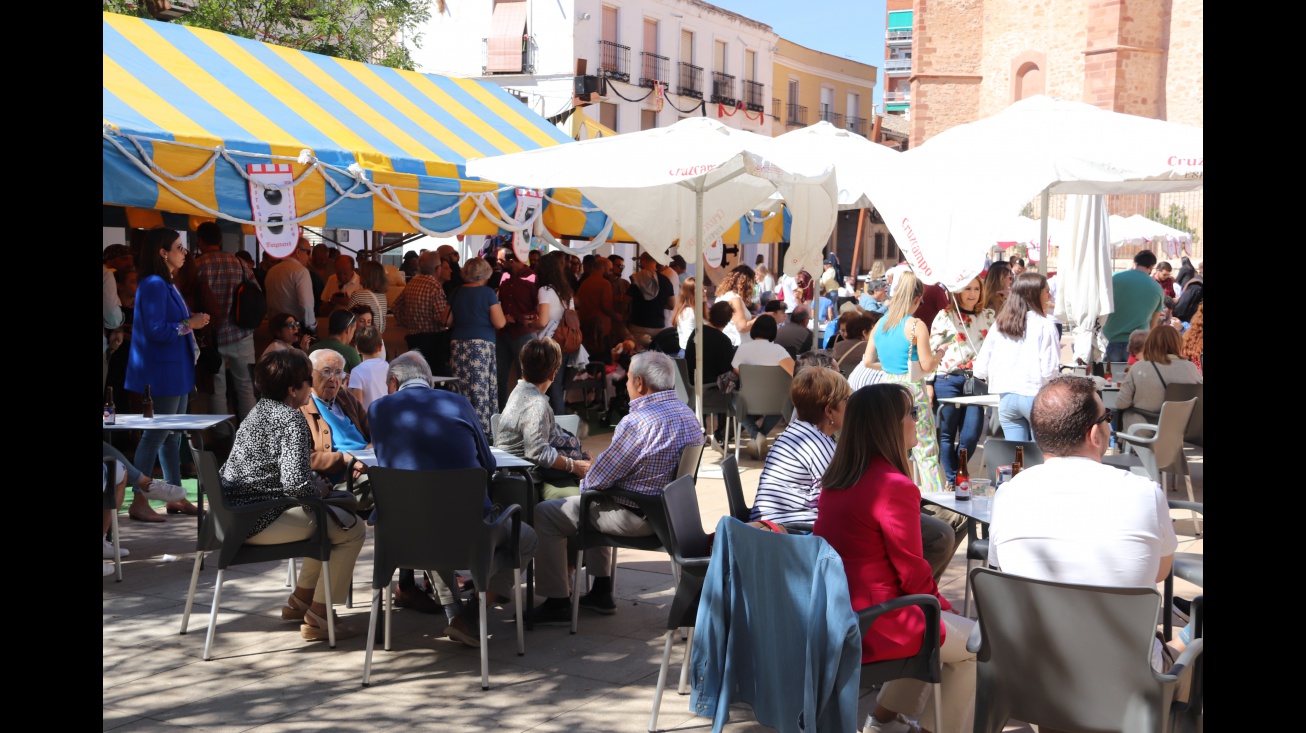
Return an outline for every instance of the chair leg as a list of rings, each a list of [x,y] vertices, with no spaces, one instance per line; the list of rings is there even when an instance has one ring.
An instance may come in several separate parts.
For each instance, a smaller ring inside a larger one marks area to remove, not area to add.
[[[942,708],[942,683],[933,683],[934,719],[934,731],[947,730],[943,727]]]
[[[296,578],[296,559],[292,557],[288,559],[287,566],[287,576],[285,586],[293,589]]]
[[[693,635],[691,634],[687,637],[684,657],[681,671],[678,689],[678,694],[683,695],[688,694],[689,671],[693,641]]]
[[[321,579],[324,585],[327,615],[326,616],[327,623],[329,648],[335,649],[336,644],[334,623],[333,596],[333,591],[331,587],[329,561],[323,559],[321,570]]]
[[[197,551],[183,616],[180,634],[184,636],[187,632],[188,621],[192,608],[202,561],[204,553],[201,551]]]
[[[111,527],[112,543],[114,550],[114,561],[116,578],[116,582],[121,582],[123,578],[122,570],[121,551],[118,518],[118,512],[116,510],[111,513]]]
[[[220,600],[220,596],[225,570],[220,568],[217,573],[208,629],[202,657],[205,662],[211,660],[211,647],[215,634],[216,622]]]
[[[366,687],[370,686],[370,671],[375,640],[376,625],[381,599],[382,588],[373,588],[372,601],[370,614],[362,685]]]
[[[742,426],[740,418],[736,415],[733,419],[735,429],[734,433],[735,439],[734,453],[737,464],[739,459]]]
[[[650,733],[656,732],[656,725],[662,697],[665,687],[666,679],[674,637],[675,630],[671,629],[667,633],[659,674],[656,686],[651,715],[648,729]]]
[[[352,603],[353,599],[353,585],[352,578],[350,584],[347,590],[347,596],[345,601],[345,605],[347,609],[352,609],[353,607]]]
[[[971,560],[967,559],[966,568],[966,576],[964,580],[964,599],[963,614],[965,618],[970,618],[969,608],[970,602],[970,591],[969,584],[970,572],[972,567]]]
[[[583,564],[584,550],[577,551],[575,567],[575,574],[572,592],[572,617],[570,633],[577,634],[577,629],[579,610],[579,601],[581,594],[583,585]]]
[[[387,582],[386,595],[385,620],[384,651],[390,651],[392,646],[392,617],[391,612],[394,606],[394,600],[393,598],[394,588],[393,584]]]
[[[1194,510],[1191,511],[1194,524],[1195,537],[1200,537],[1202,534],[1200,519],[1198,513]],[[1195,503],[1195,499],[1190,475],[1184,474],[1184,480],[1187,488],[1188,500]]]
[[[481,686],[483,691],[489,689],[488,678],[488,631],[487,608],[487,594],[484,590],[477,593],[479,606],[479,628],[481,671],[482,682]]]
[[[524,641],[524,614],[522,604],[521,573],[520,568],[514,568],[514,597],[513,601],[516,612],[517,638],[518,644],[518,656],[523,656],[525,648]]]

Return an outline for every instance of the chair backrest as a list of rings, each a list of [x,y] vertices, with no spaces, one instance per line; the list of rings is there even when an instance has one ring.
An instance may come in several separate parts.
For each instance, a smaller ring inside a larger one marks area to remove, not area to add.
[[[425,471],[372,467],[367,472],[376,504],[374,588],[385,587],[396,568],[430,569],[439,568],[471,568],[474,574],[480,568],[488,576],[483,554],[489,530],[482,517],[488,475],[482,467],[447,471]]]
[[[989,479],[993,486],[997,486],[997,473],[999,466],[1010,466],[1015,457],[1015,450],[1018,445],[1023,448],[1025,468],[1044,463],[1044,457],[1040,449],[1034,441],[1018,441],[990,438],[983,443],[984,453],[984,461]]]
[[[1184,438],[1185,442],[1201,446],[1203,442],[1203,384],[1194,384],[1171,383],[1166,385],[1165,400],[1179,402],[1197,399],[1194,406],[1185,431]]]
[[[751,509],[747,504],[744,496],[742,484],[739,473],[737,460],[732,453],[719,463],[726,490],[730,513],[733,518],[745,523],[750,521]]]
[[[679,479],[685,476],[690,476],[695,482],[696,480],[704,447],[701,443],[697,445],[688,445],[683,448],[681,453],[677,470],[675,474],[675,479]]]
[[[1109,362],[1110,369],[1114,382],[1120,382],[1124,380],[1127,369],[1128,371],[1129,365],[1127,361],[1125,362]]]
[[[572,434],[579,437],[580,421],[580,416],[576,414],[569,414],[567,415],[555,416],[555,423]]]
[[[1124,588],[1078,585],[1031,579],[977,567],[970,575],[977,605],[982,642],[978,655],[977,731],[989,710],[1029,723],[1064,730],[1165,730],[1161,727],[1120,725],[1127,716],[1142,716],[1139,723],[1157,713],[1167,692],[1150,665],[1161,599],[1155,588]]]
[[[781,366],[740,365],[740,381],[736,396],[737,403],[741,408],[741,414],[764,416],[773,415],[789,416],[784,410],[789,397],[792,378]]]
[[[501,416],[499,413],[495,413],[490,416],[491,438],[491,442],[497,445],[497,440],[499,425],[501,420]]]
[[[707,573],[704,563],[711,555],[711,539],[703,530],[697,495],[693,481],[689,476],[684,476],[669,484],[661,496],[666,522],[664,544],[674,563],[681,567],[680,578],[669,614],[668,629],[695,625],[702,578]],[[686,563],[693,563],[693,567],[687,567]]]
[[[1195,397],[1185,401],[1166,401],[1162,405],[1158,422],[1158,431],[1155,442],[1150,447],[1156,462],[1156,469],[1160,471],[1186,473],[1186,468],[1179,468],[1186,465],[1183,452],[1185,432],[1197,401]],[[1144,456],[1144,450],[1139,449],[1140,457]],[[1144,458],[1145,466],[1148,459]]]
[[[254,378],[256,365],[253,363],[247,364],[247,365],[254,397],[256,401],[262,398]]]
[[[688,385],[689,381],[687,361],[683,358],[676,357],[672,357],[676,365],[677,369],[675,375],[675,386],[677,398],[688,405],[693,406],[691,395]]]

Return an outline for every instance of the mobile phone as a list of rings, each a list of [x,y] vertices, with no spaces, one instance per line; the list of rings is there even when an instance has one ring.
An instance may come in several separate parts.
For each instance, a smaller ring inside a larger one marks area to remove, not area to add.
[[[954,332],[953,334],[949,334],[943,337],[940,342],[940,346],[946,345],[950,343],[956,339],[956,335]]]

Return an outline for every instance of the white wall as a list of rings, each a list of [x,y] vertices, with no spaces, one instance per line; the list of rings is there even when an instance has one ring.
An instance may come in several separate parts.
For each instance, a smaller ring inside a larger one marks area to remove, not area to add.
[[[127,229],[118,227],[103,227],[103,240],[102,249],[114,244],[128,244]]]

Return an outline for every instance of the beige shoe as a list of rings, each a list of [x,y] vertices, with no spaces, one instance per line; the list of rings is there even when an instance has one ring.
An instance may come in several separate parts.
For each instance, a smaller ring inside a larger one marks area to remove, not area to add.
[[[467,646],[474,648],[480,648],[479,636],[471,631],[466,621],[460,617],[455,617],[451,623],[445,628],[444,632],[448,638],[458,641]]]

